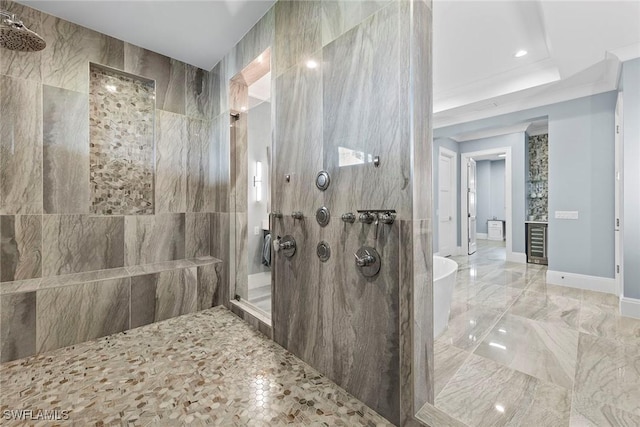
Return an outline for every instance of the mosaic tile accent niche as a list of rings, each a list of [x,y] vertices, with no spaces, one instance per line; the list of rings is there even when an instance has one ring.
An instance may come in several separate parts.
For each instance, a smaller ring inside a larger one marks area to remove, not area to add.
[[[92,64],[90,64],[90,92],[89,96],[91,212],[97,214],[111,215],[154,214],[154,129],[155,107],[155,82]]]
[[[528,179],[529,183],[528,216],[540,221],[548,221],[548,134],[541,134],[543,135],[530,136],[528,145],[529,155],[529,170]]]

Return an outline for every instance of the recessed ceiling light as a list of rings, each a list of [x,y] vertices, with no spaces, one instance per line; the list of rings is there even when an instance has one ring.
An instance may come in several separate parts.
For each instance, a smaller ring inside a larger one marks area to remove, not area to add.
[[[241,109],[241,111],[245,111],[248,109],[246,107],[242,106]]]
[[[515,57],[518,58],[522,57],[528,54],[529,53],[525,50],[520,50],[515,53]]]
[[[318,63],[315,61],[313,60],[309,60],[306,62],[306,66],[311,69],[314,69],[318,67]]]

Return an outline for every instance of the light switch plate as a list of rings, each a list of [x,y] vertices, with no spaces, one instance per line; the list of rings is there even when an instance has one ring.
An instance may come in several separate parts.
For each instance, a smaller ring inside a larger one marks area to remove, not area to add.
[[[560,219],[575,220],[579,219],[579,212],[577,211],[555,211],[555,219]]]
[[[256,226],[255,228],[254,226],[254,235],[259,235],[260,233],[260,227]]]

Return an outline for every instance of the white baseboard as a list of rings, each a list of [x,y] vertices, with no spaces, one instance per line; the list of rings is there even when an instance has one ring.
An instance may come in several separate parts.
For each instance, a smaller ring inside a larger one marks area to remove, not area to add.
[[[631,317],[635,318],[640,319],[640,299],[631,298],[627,297],[622,297],[620,301],[620,311],[622,316]]]
[[[476,233],[476,238],[480,240],[487,240],[488,238],[488,234],[486,233]]]
[[[574,288],[613,294],[616,294],[616,283],[614,278],[609,278],[571,273],[548,270],[546,278],[547,282],[552,284]]]
[[[527,258],[525,253],[515,252],[507,252],[506,257],[506,261],[520,263],[525,263],[527,262]]]

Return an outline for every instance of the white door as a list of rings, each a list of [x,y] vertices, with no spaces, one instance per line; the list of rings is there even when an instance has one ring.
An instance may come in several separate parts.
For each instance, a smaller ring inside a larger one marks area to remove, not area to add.
[[[615,113],[615,207],[615,222],[614,226],[615,244],[615,277],[618,295],[622,297],[623,289],[623,266],[622,257],[623,249],[622,235],[623,219],[622,215],[623,181],[623,159],[622,110],[622,93],[619,93]]]
[[[448,256],[453,255],[456,247],[456,220],[455,216],[456,190],[456,167],[455,163],[456,159],[454,152],[446,152],[441,149],[439,157],[439,182],[438,180],[439,192],[438,208],[439,214],[439,233],[438,237],[439,245],[438,251],[441,256]]]
[[[468,210],[467,214],[468,220],[468,254],[470,255],[476,252],[477,247],[476,240],[477,203],[476,202],[476,161],[470,158],[467,165],[467,204]]]

